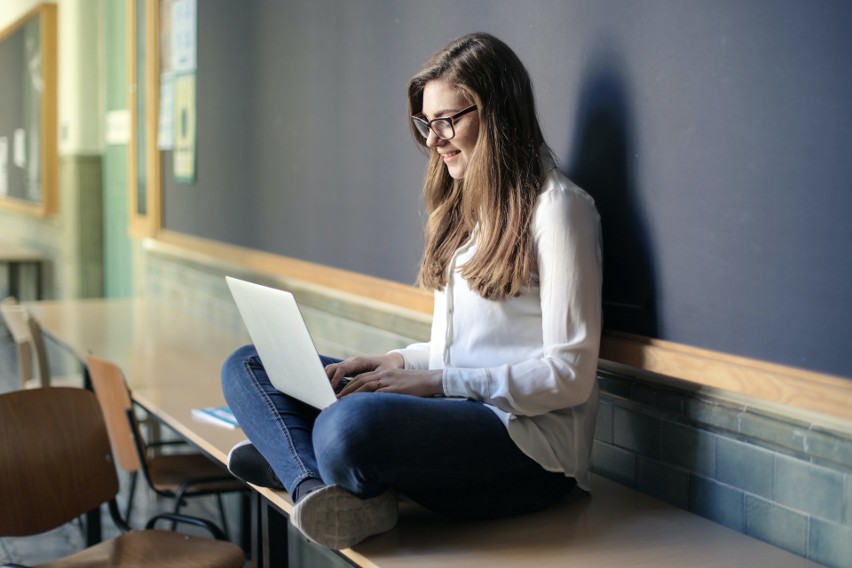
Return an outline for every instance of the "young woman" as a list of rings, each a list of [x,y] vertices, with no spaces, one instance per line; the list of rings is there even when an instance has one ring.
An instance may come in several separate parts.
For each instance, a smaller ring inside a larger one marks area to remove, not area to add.
[[[462,36],[434,55],[407,86],[413,136],[429,155],[424,191],[429,216],[418,284],[435,292],[431,340],[382,355],[323,361],[335,389],[344,377],[353,377],[339,393],[339,400],[322,413],[277,391],[270,383],[252,345],[233,353],[222,370],[225,396],[250,441],[233,448],[228,465],[237,476],[255,484],[287,488],[295,502],[290,521],[309,539],[339,550],[393,527],[397,518],[397,493],[441,514],[469,520],[538,510],[558,500],[576,484],[588,490],[588,469],[598,397],[596,371],[601,323],[601,250],[599,220],[592,198],[557,171],[538,124],[529,76],[512,49],[491,35],[480,33]]]

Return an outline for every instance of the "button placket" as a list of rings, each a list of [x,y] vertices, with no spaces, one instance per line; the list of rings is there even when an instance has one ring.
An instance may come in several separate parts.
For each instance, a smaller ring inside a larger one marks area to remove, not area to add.
[[[446,293],[446,321],[447,321],[443,354],[444,367],[451,367],[451,347],[453,342],[454,332],[454,285],[458,258],[469,250],[473,245],[474,239],[473,235],[464,245],[457,250],[451,258],[449,263]]]
[[[450,349],[452,344],[453,334],[453,321],[454,285],[454,278],[456,262],[458,251],[451,259],[449,270],[450,270],[447,282],[446,305],[446,319],[447,323],[446,327],[444,343],[443,361],[445,367],[450,367]]]

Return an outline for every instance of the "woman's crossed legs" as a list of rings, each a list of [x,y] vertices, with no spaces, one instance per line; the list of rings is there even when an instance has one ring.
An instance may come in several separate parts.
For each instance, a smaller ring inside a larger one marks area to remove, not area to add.
[[[311,479],[341,487],[359,499],[372,499],[392,488],[426,508],[451,517],[471,519],[502,516],[540,510],[558,499],[573,487],[573,481],[558,473],[546,471],[517,448],[499,418],[487,406],[475,401],[446,398],[427,398],[385,393],[356,394],[345,397],[321,412],[284,394],[271,385],[253,345],[238,349],[225,364],[222,375],[224,395],[248,438],[267,461],[292,496],[301,482]],[[335,360],[323,358],[323,365]]]

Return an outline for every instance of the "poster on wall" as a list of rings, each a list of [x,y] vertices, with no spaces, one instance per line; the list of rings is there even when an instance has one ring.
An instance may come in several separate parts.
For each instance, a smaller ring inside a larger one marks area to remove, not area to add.
[[[26,168],[26,130],[19,128],[14,130],[14,154],[13,159],[15,166],[22,168]]]
[[[166,151],[174,149],[174,111],[175,107],[174,94],[174,76],[170,73],[162,73],[160,79],[160,106],[158,130],[158,149]]]
[[[173,4],[172,0],[160,0],[160,31],[159,35],[160,47],[160,92],[158,122],[158,134],[157,141],[159,150],[170,151],[174,149],[174,122],[173,117],[175,104],[174,97],[174,79],[172,63],[172,20]]]
[[[174,176],[179,183],[191,183],[195,181],[196,108],[195,80],[197,41],[197,0],[160,0],[160,104],[157,143],[159,150],[174,151]]]
[[[174,87],[174,95],[175,103],[173,119],[175,128],[174,147],[174,176],[179,183],[194,183],[196,171],[196,88],[195,73],[188,73],[175,76]]]
[[[172,0],[171,19],[171,70],[178,73],[191,72],[196,69],[196,0]]]

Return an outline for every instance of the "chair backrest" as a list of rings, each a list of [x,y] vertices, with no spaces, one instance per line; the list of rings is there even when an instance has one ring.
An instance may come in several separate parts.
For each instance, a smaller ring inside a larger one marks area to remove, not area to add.
[[[132,397],[121,369],[116,365],[109,361],[89,355],[86,361],[91,381],[102,411],[109,435],[111,446],[119,466],[125,471],[130,473],[140,470],[141,466],[137,444],[145,444],[137,427],[132,429],[127,416],[127,411],[132,409]]]
[[[12,299],[6,298],[0,305],[0,311],[6,324],[10,331],[16,344],[22,388],[32,378],[37,377],[40,386],[45,387],[50,386],[51,379],[48,355],[43,333],[40,324],[27,308],[18,304]]]
[[[58,527],[115,498],[119,486],[105,425],[94,393],[83,389],[55,387],[16,391],[0,395],[0,502],[2,506],[0,517],[0,537],[33,535]]]
[[[6,325],[12,336],[16,346],[21,386],[24,387],[29,380],[33,378],[33,351],[32,338],[27,320],[28,314],[27,310],[18,304],[13,297],[6,297],[0,304],[0,312]]]
[[[36,364],[37,376],[42,387],[50,386],[51,382],[51,374],[46,344],[41,326],[37,319],[27,311],[25,319],[28,327],[31,340],[32,351],[36,360]]]

